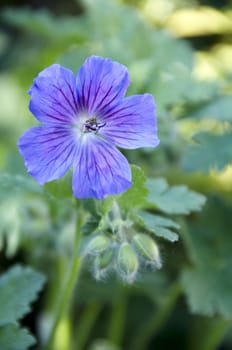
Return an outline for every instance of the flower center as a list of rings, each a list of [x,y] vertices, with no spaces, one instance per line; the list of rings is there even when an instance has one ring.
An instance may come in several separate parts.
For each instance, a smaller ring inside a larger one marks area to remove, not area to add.
[[[84,133],[94,132],[96,134],[99,130],[101,128],[105,126],[105,123],[99,123],[95,117],[94,117],[86,120],[82,125],[81,131]]]

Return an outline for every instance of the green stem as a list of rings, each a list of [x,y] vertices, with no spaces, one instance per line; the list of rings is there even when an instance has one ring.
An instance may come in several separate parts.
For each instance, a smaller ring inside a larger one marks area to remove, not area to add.
[[[194,333],[190,341],[190,345],[189,349],[208,350],[214,350],[218,348],[218,346],[222,341],[224,337],[226,332],[232,327],[232,323],[231,321],[218,318],[205,318],[203,319],[197,319],[196,323],[196,327],[193,327],[193,331]],[[199,335],[195,338],[195,334]]]
[[[56,333],[59,325],[63,317],[67,311],[71,300],[71,296],[73,291],[80,272],[81,260],[78,254],[80,239],[82,220],[82,215],[80,207],[77,216],[76,230],[75,235],[75,240],[74,244],[73,255],[69,272],[60,294],[57,301],[54,321],[48,340],[46,347],[45,345],[45,350],[49,350],[54,349],[54,342]]]
[[[142,327],[136,333],[133,339],[131,349],[136,350],[140,350],[147,349],[150,339],[154,337],[160,330],[167,320],[171,313],[181,292],[181,288],[180,288],[179,284],[175,283],[175,284],[171,286],[166,296],[164,301],[156,312],[153,313],[153,314],[147,322],[143,323]]]
[[[121,295],[117,298],[117,301],[113,304],[112,309],[111,317],[109,322],[108,337],[108,338],[111,342],[120,346],[122,339],[125,320],[126,307],[127,301],[127,296],[125,295],[125,291],[121,291]]]
[[[86,344],[88,337],[93,326],[98,316],[101,309],[101,304],[98,302],[93,302],[89,304],[88,304],[83,313],[80,319],[79,318],[78,326],[75,332],[76,335],[75,340],[75,345],[71,348],[78,350],[82,350]]]
[[[185,218],[179,218],[179,222],[181,227],[181,236],[185,247],[188,253],[188,255],[192,263],[195,264],[199,263],[199,259],[196,248],[194,245],[193,240],[189,231],[188,225]]]

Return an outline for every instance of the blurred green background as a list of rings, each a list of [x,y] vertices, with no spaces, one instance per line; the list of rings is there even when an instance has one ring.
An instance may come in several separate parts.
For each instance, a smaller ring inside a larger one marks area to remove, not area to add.
[[[231,323],[232,315],[232,234],[231,230],[232,162],[232,0],[144,0],[20,1],[2,0],[0,6],[0,171],[0,225],[1,271],[17,262],[28,264],[48,275],[48,282],[32,313],[21,321],[39,338],[37,349],[41,349],[57,289],[65,274],[73,236],[73,211],[66,200],[46,201],[27,173],[17,150],[17,140],[24,130],[37,123],[28,110],[29,97],[26,93],[36,75],[44,68],[57,61],[76,72],[86,57],[92,54],[110,57],[128,66],[131,78],[128,94],[150,92],[155,96],[161,145],[155,150],[140,150],[125,152],[130,162],[141,166],[149,177],[164,177],[171,185],[183,184],[207,196],[207,204],[202,213],[192,214],[187,217],[178,216],[177,221],[181,226],[179,243],[161,242],[163,268],[159,271],[144,271],[139,281],[133,286],[124,286],[113,277],[101,282],[94,281],[88,267],[83,272],[70,317],[64,320],[59,330],[56,342],[58,350],[84,349],[103,350],[187,349],[191,350],[232,349]],[[70,336],[72,328],[75,334],[83,335],[83,348]]]

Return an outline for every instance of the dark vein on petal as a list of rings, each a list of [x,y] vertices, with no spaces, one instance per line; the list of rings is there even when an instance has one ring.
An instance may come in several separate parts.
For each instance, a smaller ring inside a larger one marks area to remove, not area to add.
[[[123,139],[127,141],[133,141],[141,139],[138,137],[133,138],[129,137],[124,137],[120,135],[116,135],[112,134],[114,135],[107,135],[107,136],[116,142],[117,142],[117,140],[119,141]]]
[[[66,121],[63,119],[58,118],[58,117],[46,112],[47,113],[43,112],[44,116],[44,117],[48,117],[55,120],[54,123],[55,123],[55,121],[61,122],[63,123]]]
[[[86,150],[86,159],[87,171],[87,175],[89,183],[91,186],[92,189],[92,183],[89,172],[90,164],[89,164],[91,157],[91,150],[89,149],[89,145],[87,145]]]
[[[89,106],[90,93],[92,82],[92,81],[91,77],[88,85],[87,98],[87,99],[86,103],[89,108]]]
[[[101,100],[97,105],[95,108],[97,111],[99,109],[103,102],[109,95],[112,89],[112,84],[106,93]],[[95,98],[96,100],[96,95]],[[107,104],[108,106],[108,103]]]
[[[68,85],[69,90],[71,93],[75,107],[76,107],[76,110],[78,110],[78,107],[75,95],[74,94],[73,90],[70,84],[67,82],[67,87]]]
[[[81,88],[82,93],[81,97],[82,101],[82,107],[85,108],[86,107],[85,104],[85,79],[82,84],[82,90]]]
[[[67,115],[64,115],[59,109],[59,111],[55,109],[53,105],[52,104],[57,101],[52,101],[52,102],[47,100],[44,96],[42,99],[41,97],[40,103],[42,106],[40,109],[42,113],[47,114],[44,109],[43,110],[43,105],[47,106],[48,109],[51,109],[59,115],[59,116],[64,117],[65,117],[66,119]],[[33,100],[32,101],[33,103]]]
[[[102,109],[104,109],[112,103],[118,96],[121,92],[120,90],[120,88],[116,94],[114,94],[114,95],[110,101],[107,101],[106,105],[104,105],[100,111],[100,113],[102,113]]]
[[[62,103],[53,96],[53,99],[55,103],[67,113],[69,114],[67,115],[70,115],[70,111],[64,104],[60,104]],[[76,113],[73,109],[71,106],[71,108],[73,113]]]
[[[63,90],[60,86],[57,86],[53,84],[50,85],[53,87],[61,93],[63,97],[66,102],[70,107],[71,109],[74,113],[75,114],[76,112],[73,106],[68,98],[65,94]]]
[[[54,100],[50,105],[49,103],[48,108],[55,112],[60,116],[66,118],[67,118],[67,117],[70,113],[69,111],[65,110],[65,109],[62,105],[61,106],[59,102],[56,101],[58,100],[52,99]],[[56,103],[59,107],[59,105],[64,109],[66,113],[69,113],[67,114],[63,114],[62,111],[56,109],[53,105],[53,103]],[[44,112],[42,108],[41,111],[43,111]]]
[[[60,153],[53,158],[49,160],[49,162],[44,165],[48,166],[54,161],[58,160],[63,152],[64,152],[70,147],[71,143],[68,143],[65,148],[61,148],[61,149]],[[63,160],[62,165],[66,160],[67,162],[67,157],[65,157],[64,162]]]
[[[96,99],[100,90],[101,86],[101,81],[100,81],[98,86],[95,92],[92,104],[90,107],[90,109],[92,109],[94,104],[96,101]]]
[[[68,161],[69,157],[70,157],[72,152],[73,152],[74,146],[75,145],[70,143],[69,146],[70,146],[70,150],[68,154],[61,164],[58,164],[55,170],[56,171],[59,167],[63,166],[64,163]],[[67,148],[68,150],[68,145],[65,150],[64,150],[65,152]]]
[[[115,106],[111,106],[113,107],[105,113],[104,117],[106,118],[110,118],[112,116],[128,109],[131,108],[135,107],[135,105],[128,105],[130,106],[126,106],[121,108],[117,110]],[[133,113],[129,113],[128,115],[135,114]],[[137,112],[138,116],[140,113]],[[113,112],[110,114],[108,113]]]

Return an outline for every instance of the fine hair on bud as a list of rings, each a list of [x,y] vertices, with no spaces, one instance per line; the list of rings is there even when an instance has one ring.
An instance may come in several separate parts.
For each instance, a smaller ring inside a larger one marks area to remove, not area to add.
[[[112,243],[110,238],[107,235],[103,234],[98,234],[100,235],[96,235],[89,240],[85,248],[84,253],[85,257],[87,255],[91,255],[96,256],[100,254],[106,250],[108,248],[109,248]]]
[[[139,263],[138,258],[136,253],[129,243],[125,242],[120,245],[118,251],[116,263],[116,269],[119,274],[123,279],[125,281],[128,283],[133,283],[135,279],[139,267]]]
[[[94,261],[94,266],[93,264],[94,270],[94,277],[98,280],[104,279],[109,272],[112,268],[112,264],[114,255],[114,248],[108,248],[108,249],[99,254],[100,255],[95,256]]]
[[[139,233],[133,237],[133,242],[134,246],[139,254],[145,261],[145,263],[155,266],[157,268],[161,268],[161,263],[160,254],[158,246],[154,240],[149,236],[145,234]]]

